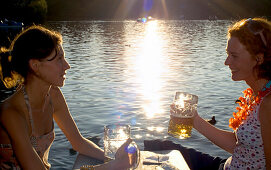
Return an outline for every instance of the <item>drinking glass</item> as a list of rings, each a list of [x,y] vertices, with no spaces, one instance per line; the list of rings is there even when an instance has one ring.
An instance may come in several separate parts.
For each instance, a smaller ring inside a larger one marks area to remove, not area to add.
[[[193,126],[193,117],[197,110],[198,96],[185,92],[176,92],[173,103],[174,105],[174,111],[171,115],[168,128],[168,134],[174,137],[181,139],[185,139],[191,137],[191,133]]]
[[[115,159],[115,155],[117,151],[121,146],[123,144],[127,141],[126,140],[130,138],[130,134],[131,128],[130,130],[130,125],[120,124],[111,124],[113,125],[108,125],[104,126],[104,153],[106,158],[105,162],[107,162],[113,159]],[[132,168],[130,169],[134,169],[138,166],[140,159],[140,152],[135,142],[131,142],[128,146],[129,147],[125,148],[126,152],[128,152],[128,157],[129,155],[130,159],[134,158],[134,153],[136,157],[135,160],[129,160],[133,162],[134,162]]]

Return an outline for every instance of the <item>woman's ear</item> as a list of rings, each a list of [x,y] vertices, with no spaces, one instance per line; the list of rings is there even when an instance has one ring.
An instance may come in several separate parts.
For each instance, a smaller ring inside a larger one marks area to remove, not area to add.
[[[33,72],[37,73],[39,69],[39,61],[36,59],[30,59],[29,62],[29,66]]]
[[[257,65],[261,65],[264,61],[264,54],[262,53],[260,53],[256,55],[256,57]]]

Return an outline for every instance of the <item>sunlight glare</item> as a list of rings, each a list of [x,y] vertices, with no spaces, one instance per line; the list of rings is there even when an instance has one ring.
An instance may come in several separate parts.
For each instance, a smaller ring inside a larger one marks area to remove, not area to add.
[[[157,127],[151,126],[146,128],[150,131],[162,132],[164,129],[164,127]]]
[[[163,127],[156,127],[156,131],[158,132],[162,132],[165,128]]]
[[[164,59],[162,50],[163,42],[159,36],[157,29],[157,21],[151,21],[147,23],[145,36],[140,46],[141,50],[137,57],[135,65],[135,70],[137,73],[137,79],[140,85],[141,85],[140,92],[144,97],[144,102],[143,106],[142,106],[147,117],[152,118],[157,114],[163,113],[162,112],[159,92],[162,86],[161,76],[164,71],[163,66]]]
[[[152,127],[148,127],[146,128],[150,131],[154,131],[154,128],[156,127],[150,126]]]
[[[123,129],[119,129],[117,133],[118,134],[118,138],[121,139],[127,139],[128,138],[127,134]]]
[[[168,56],[164,54],[166,52],[164,48],[168,38],[167,35],[164,35],[164,26],[157,20],[152,20],[143,24],[136,22],[134,26],[125,28],[127,33],[126,34],[127,42],[132,42],[131,46],[129,45],[125,46],[126,50],[124,51],[128,54],[124,54],[129,57],[125,58],[125,62],[128,68],[126,69],[125,74],[129,78],[125,80],[134,87],[134,93],[136,97],[141,98],[136,100],[140,103],[137,103],[141,110],[140,114],[143,113],[145,118],[146,117],[150,119],[158,117],[162,115],[165,111],[163,108],[163,103],[162,98],[164,98],[162,92],[165,87],[167,83],[164,76],[167,75],[170,70],[168,68]]]
[[[142,136],[138,134],[134,136],[136,139],[140,139],[144,136]]]

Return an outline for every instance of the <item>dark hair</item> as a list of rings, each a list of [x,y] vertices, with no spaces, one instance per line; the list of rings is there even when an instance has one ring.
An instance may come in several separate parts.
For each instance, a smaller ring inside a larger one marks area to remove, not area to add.
[[[29,59],[42,59],[50,55],[57,47],[59,45],[62,43],[62,36],[58,33],[47,29],[41,26],[34,25],[26,29],[16,36],[12,42],[9,49],[1,48],[0,51],[0,62],[1,60],[0,69],[0,75],[2,80],[7,88],[15,87],[18,84],[23,82],[30,70],[29,65]]]
[[[252,56],[252,57],[256,57],[257,54],[263,54],[264,56],[264,60],[262,64],[258,65],[256,65],[254,69],[258,72],[257,73],[258,77],[270,80],[271,78],[271,22],[266,19],[262,18],[255,18],[251,19],[244,19],[240,21],[237,22],[228,28],[228,37],[234,37],[238,38],[241,43],[245,46],[247,50]],[[254,31],[250,28],[252,23],[250,22],[253,22],[254,27],[260,31],[263,37],[258,33],[252,32]]]

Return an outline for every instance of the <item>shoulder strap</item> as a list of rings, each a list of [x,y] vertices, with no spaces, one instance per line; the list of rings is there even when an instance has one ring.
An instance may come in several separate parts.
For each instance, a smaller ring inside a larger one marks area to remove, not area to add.
[[[262,102],[267,95],[271,94],[271,91],[269,92],[263,97],[258,106],[256,112],[256,117],[259,121],[260,120],[259,117],[259,110]]]
[[[52,108],[54,114],[54,107],[50,93],[49,95],[48,93],[49,97],[49,103],[51,108]]]
[[[25,102],[28,110],[29,115],[29,119],[32,131],[32,135],[33,135],[35,131],[34,130],[34,124],[33,120],[32,111],[30,104],[28,95],[27,94],[24,86],[22,86],[23,91],[24,95]]]

